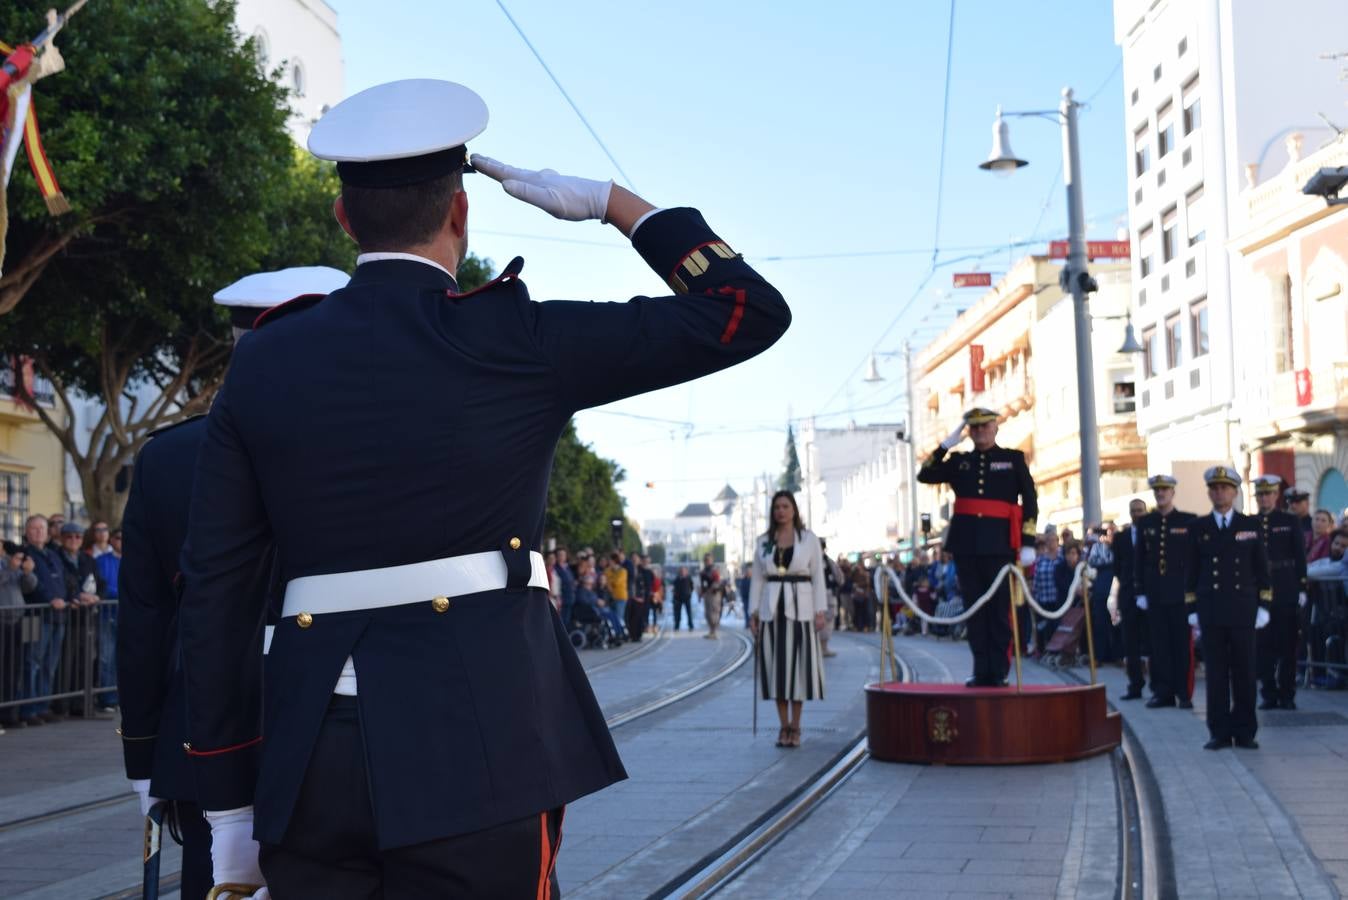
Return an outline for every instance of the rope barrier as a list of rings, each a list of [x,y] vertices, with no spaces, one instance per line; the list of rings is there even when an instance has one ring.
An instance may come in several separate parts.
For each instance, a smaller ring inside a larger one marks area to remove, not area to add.
[[[1061,619],[1071,607],[1075,596],[1083,581],[1094,577],[1095,573],[1084,561],[1077,564],[1065,601],[1054,611],[1047,610],[1036,601],[1022,570],[1014,563],[1007,563],[1000,571],[990,587],[973,604],[958,615],[943,617],[931,615],[922,610],[907,594],[896,572],[887,566],[877,569],[873,577],[873,586],[877,596],[881,595],[881,575],[888,571],[891,585],[905,605],[921,620],[933,625],[955,625],[965,622],[990,601],[1010,572],[1018,580],[1023,590],[1025,601],[1040,616],[1052,620]]]

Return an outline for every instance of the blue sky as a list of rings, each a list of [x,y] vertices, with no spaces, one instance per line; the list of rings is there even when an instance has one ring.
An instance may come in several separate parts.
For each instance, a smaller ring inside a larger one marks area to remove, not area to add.
[[[994,111],[1055,108],[1063,85],[1092,100],[1081,121],[1085,200],[1092,237],[1112,238],[1126,220],[1126,178],[1120,50],[1113,44],[1112,3],[1039,0],[1031,4],[965,0],[955,5],[944,176],[940,176],[949,2],[725,2],[637,3],[612,0],[507,0],[505,4],[642,195],[659,206],[697,206],[720,235],[785,294],[795,322],[778,346],[753,361],[703,380],[580,414],[580,436],[627,469],[626,496],[635,519],[670,516],[687,502],[710,499],[726,481],[743,488],[756,472],[779,472],[788,418],[816,414],[827,425],[906,418],[900,360],[880,360],[888,380],[876,386],[860,381],[867,352],[898,350],[911,334],[919,345],[980,292],[951,290],[950,272],[977,269],[999,274],[1016,258],[1066,234],[1059,130],[1047,120],[1012,121],[1013,149],[1032,165],[1004,179],[976,169],[989,150]],[[493,0],[328,0],[340,15],[348,94],[396,77],[441,77],[465,83],[485,97],[492,123],[470,148],[516,165],[623,181]],[[562,223],[511,199],[484,178],[469,180],[471,246],[500,266],[517,254],[528,261],[523,276],[534,298],[615,300],[667,291],[614,230],[596,223]],[[939,267],[923,289],[935,247],[937,264],[972,254],[979,259]]]

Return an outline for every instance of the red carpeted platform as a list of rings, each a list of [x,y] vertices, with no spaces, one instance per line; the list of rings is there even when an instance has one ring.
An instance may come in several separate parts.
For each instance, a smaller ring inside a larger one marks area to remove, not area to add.
[[[866,685],[869,753],[876,759],[894,762],[989,765],[1057,762],[1083,758],[1113,749],[1121,742],[1121,718],[1107,708],[1104,685],[1026,685],[1021,688],[969,688],[953,684],[888,682]]]

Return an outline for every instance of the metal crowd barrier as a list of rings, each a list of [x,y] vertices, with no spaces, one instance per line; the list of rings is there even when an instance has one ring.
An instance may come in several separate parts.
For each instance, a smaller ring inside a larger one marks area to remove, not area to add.
[[[1308,579],[1308,602],[1303,612],[1302,625],[1302,637],[1306,646],[1305,686],[1309,688],[1323,686],[1323,682],[1337,678],[1341,683],[1348,679],[1348,663],[1345,659],[1345,643],[1348,639],[1348,597],[1345,593],[1345,577],[1331,579]]]
[[[60,611],[47,604],[0,607],[0,724],[49,712],[90,716],[103,707],[116,705],[115,639],[118,604],[113,599],[86,606],[68,605]]]

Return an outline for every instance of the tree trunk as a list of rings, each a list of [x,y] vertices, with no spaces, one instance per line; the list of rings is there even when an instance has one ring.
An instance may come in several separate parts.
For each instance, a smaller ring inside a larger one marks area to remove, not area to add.
[[[114,529],[120,526],[129,492],[125,491],[119,493],[116,489],[117,476],[121,467],[109,465],[106,461],[90,458],[82,463],[78,459],[74,462],[82,487],[90,522],[105,521]]]

